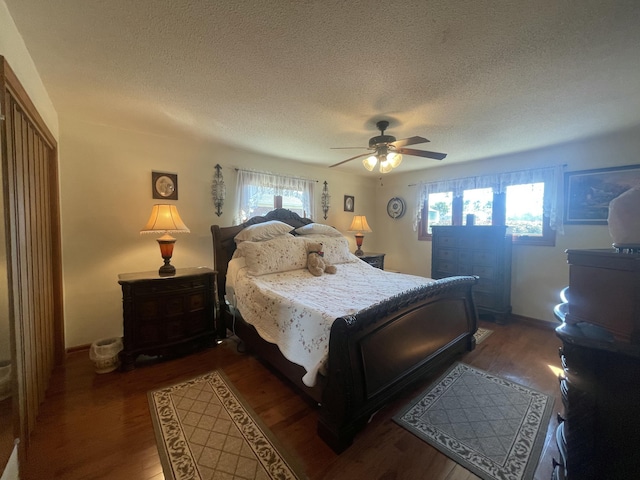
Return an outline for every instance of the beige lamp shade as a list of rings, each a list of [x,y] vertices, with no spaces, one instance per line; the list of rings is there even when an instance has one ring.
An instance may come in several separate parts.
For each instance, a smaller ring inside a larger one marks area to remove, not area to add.
[[[365,216],[355,215],[349,228],[349,232],[372,232],[372,231],[367,221]]]
[[[357,248],[354,254],[359,257],[365,255],[362,249],[363,239],[364,237],[363,232],[372,232],[372,231],[368,224],[365,216],[355,215],[349,228],[349,232],[356,232],[355,236]]]
[[[168,233],[190,233],[189,228],[185,225],[180,216],[175,205],[169,204],[157,204],[153,206],[151,214],[147,223],[140,232],[141,234],[146,233],[164,233],[164,235],[156,239],[159,244],[164,263],[159,270],[159,276],[167,276],[174,275],[176,271],[175,267],[170,264],[176,239]]]
[[[161,232],[168,233],[190,233],[190,231],[181,218],[175,205],[171,204],[157,204],[153,206],[151,214],[147,223],[140,232],[141,234],[146,233],[157,233]]]

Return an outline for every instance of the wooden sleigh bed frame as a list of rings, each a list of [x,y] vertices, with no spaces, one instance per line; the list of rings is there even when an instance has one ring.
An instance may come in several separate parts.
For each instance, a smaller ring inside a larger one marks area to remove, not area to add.
[[[235,249],[234,237],[245,227],[270,220],[279,220],[296,228],[313,222],[285,209],[277,209],[263,216],[254,217],[240,225],[229,227],[211,226],[215,266],[218,276],[218,296],[221,304],[217,334],[224,339],[227,329],[234,332],[245,344],[248,350],[255,353],[301,389],[307,395],[319,403],[318,435],[338,454],[351,444],[355,435],[367,422],[372,415],[406,387],[421,377],[437,373],[445,366],[453,362],[458,355],[475,348],[474,334],[477,328],[477,315],[471,291],[478,277],[462,276],[446,278],[407,293],[401,294],[355,314],[337,318],[331,327],[326,376],[319,375],[316,385],[310,389],[301,382],[306,370],[284,358],[276,345],[264,341],[253,327],[236,314],[235,319],[224,301],[227,266]]]

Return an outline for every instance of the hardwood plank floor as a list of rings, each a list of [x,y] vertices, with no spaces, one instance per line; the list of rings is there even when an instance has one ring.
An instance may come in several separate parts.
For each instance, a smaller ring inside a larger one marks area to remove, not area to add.
[[[424,379],[377,413],[348,450],[338,456],[316,436],[316,406],[253,356],[237,353],[234,340],[226,340],[225,344],[180,358],[160,361],[149,359],[132,371],[95,375],[87,351],[69,354],[66,364],[55,371],[33,435],[25,464],[21,465],[21,479],[26,480],[57,479],[73,480],[90,479],[122,479],[159,480],[163,478],[147,401],[147,392],[217,369],[223,370],[246,400],[292,455],[296,457],[310,479],[392,479],[466,480],[479,478],[391,421],[393,414],[430,384],[436,377]],[[473,351],[460,358],[464,362],[552,395],[555,399],[554,411],[561,411],[562,407],[557,377],[550,367],[561,367],[557,351],[561,343],[552,329],[541,328],[520,322],[500,325],[481,321],[480,325],[495,332]],[[556,421],[554,415],[548,427],[545,444],[534,480],[548,480],[551,474],[552,456],[558,457],[554,436]]]

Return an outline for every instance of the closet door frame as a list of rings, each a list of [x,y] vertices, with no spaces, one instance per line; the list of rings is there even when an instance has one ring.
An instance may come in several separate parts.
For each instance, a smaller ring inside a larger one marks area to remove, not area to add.
[[[0,126],[4,212],[6,231],[10,331],[14,382],[13,401],[14,435],[20,439],[19,448],[20,463],[25,461],[30,435],[34,428],[40,405],[44,400],[53,367],[63,364],[65,356],[59,191],[57,142],[4,57],[0,56]],[[18,154],[26,158],[39,160],[32,169],[16,167]],[[38,229],[40,222],[46,225],[47,238],[43,241],[32,234],[33,228],[25,228],[25,223]],[[42,294],[47,296],[46,309],[36,302]],[[51,344],[41,345],[43,337]],[[24,289],[29,289],[30,293],[24,296]]]

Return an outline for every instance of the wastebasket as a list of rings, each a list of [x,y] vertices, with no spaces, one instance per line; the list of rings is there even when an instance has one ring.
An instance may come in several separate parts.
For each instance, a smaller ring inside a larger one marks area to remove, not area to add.
[[[103,339],[92,343],[90,350],[90,358],[94,363],[96,373],[108,373],[117,369],[120,363],[118,354],[123,348],[122,338],[118,337],[113,338]]]

